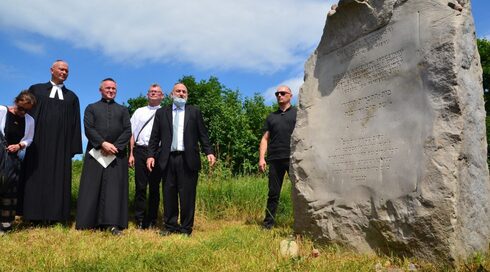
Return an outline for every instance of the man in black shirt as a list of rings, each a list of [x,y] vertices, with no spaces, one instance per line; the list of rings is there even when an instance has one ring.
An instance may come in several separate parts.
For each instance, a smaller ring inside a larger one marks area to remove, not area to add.
[[[267,150],[267,160],[269,164],[269,185],[268,183],[269,190],[264,222],[262,227],[269,229],[273,227],[275,223],[275,215],[279,200],[280,193],[285,173],[289,173],[290,151],[290,138],[295,126],[297,110],[291,104],[292,92],[288,86],[279,86],[275,94],[278,102],[279,109],[268,116],[264,125],[264,133],[261,140],[259,148],[259,170],[265,172],[267,167],[267,163],[265,159],[265,155]]]

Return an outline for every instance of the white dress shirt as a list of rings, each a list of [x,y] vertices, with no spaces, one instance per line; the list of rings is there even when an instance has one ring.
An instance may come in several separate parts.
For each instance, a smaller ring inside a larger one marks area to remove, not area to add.
[[[170,150],[173,151],[184,151],[184,145],[183,138],[184,128],[185,108],[179,108],[174,104],[172,104],[172,120],[175,120],[175,115],[179,113],[179,119],[178,132],[177,139],[178,141],[176,150]]]
[[[130,120],[131,124],[132,131],[135,142],[136,145],[141,146],[148,146],[149,141],[154,121],[154,115],[157,109],[161,108],[160,104],[159,106],[148,106],[143,107],[139,108],[135,111]],[[153,119],[143,128],[143,126],[151,117]],[[139,133],[139,138],[137,138]]]

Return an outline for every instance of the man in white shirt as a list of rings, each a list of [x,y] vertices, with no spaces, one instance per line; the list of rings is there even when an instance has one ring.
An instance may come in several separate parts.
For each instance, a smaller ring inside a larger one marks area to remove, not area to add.
[[[132,136],[130,142],[129,167],[135,167],[135,186],[136,184],[134,203],[134,213],[136,224],[138,229],[142,229],[151,227],[155,227],[158,213],[158,208],[160,199],[159,188],[161,177],[160,171],[154,171],[150,172],[146,167],[146,160],[148,156],[148,144],[150,137],[156,110],[160,108],[160,105],[164,97],[161,87],[155,83],[150,86],[147,95],[148,101],[148,105],[137,109],[131,118]],[[149,186],[148,205],[148,209],[146,209],[146,194]]]

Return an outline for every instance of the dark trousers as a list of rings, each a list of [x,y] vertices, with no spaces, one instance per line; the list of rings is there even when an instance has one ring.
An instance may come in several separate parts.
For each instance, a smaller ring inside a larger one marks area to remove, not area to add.
[[[20,172],[17,189],[17,198],[16,215],[22,216],[23,214],[24,191],[25,187],[25,182],[24,171],[20,171]],[[24,169],[24,166],[22,161],[21,164],[21,169]]]
[[[134,210],[135,221],[147,224],[155,224],[157,219],[160,196],[159,186],[161,179],[161,172],[158,167],[155,167],[151,173],[146,166],[146,161],[148,153],[147,147],[139,146],[135,146],[133,152],[135,159],[135,187]],[[148,199],[148,205],[146,204],[147,194],[147,189],[149,186]]]
[[[0,221],[3,223],[11,223],[15,219],[17,204],[17,194],[19,179],[21,172],[21,162],[16,153],[8,153],[9,161],[5,163],[9,166],[5,170],[12,175],[8,175],[8,180],[5,185],[1,188],[0,195]]]
[[[269,167],[268,182],[268,186],[269,190],[268,195],[267,205],[265,213],[264,225],[269,226],[273,226],[275,223],[275,217],[280,196],[280,194],[284,178],[286,172],[289,173],[289,159],[280,159],[278,160],[272,160],[268,162]]]
[[[163,188],[164,200],[164,212],[163,216],[165,229],[171,232],[177,232],[191,234],[194,221],[196,194],[196,189],[198,177],[198,171],[190,170],[185,162],[184,154],[182,153],[171,153],[165,171],[165,180]],[[180,205],[180,225],[178,221],[179,215],[179,203]]]

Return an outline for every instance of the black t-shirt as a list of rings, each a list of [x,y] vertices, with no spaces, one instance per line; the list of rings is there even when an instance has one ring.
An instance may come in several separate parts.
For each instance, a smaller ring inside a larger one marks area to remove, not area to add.
[[[9,111],[7,111],[6,122],[4,132],[5,130],[5,137],[8,145],[16,144],[20,142],[20,140],[24,137],[25,131],[25,117],[22,117],[15,115]]]
[[[290,142],[291,136],[295,126],[296,120],[297,109],[291,106],[287,110],[283,112],[279,109],[276,111],[271,113],[267,118],[263,128],[264,133],[269,130],[269,140],[267,154],[267,158],[270,162],[270,160],[284,159],[289,159],[290,155]]]

